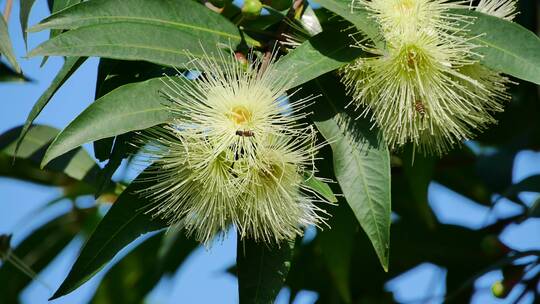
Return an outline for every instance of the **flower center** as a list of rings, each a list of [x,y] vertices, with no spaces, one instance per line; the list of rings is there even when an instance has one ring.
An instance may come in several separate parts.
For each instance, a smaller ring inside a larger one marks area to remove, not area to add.
[[[251,119],[252,115],[251,113],[246,107],[242,106],[235,106],[231,111],[230,117],[233,122],[238,125],[240,125],[248,123]]]

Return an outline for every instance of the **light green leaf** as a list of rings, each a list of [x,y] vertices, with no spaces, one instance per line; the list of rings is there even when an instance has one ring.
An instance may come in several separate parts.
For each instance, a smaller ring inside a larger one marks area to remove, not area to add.
[[[353,42],[349,35],[349,31],[345,31],[341,28],[337,28],[328,30],[314,36],[293,50],[276,62],[276,69],[286,75],[294,73],[294,80],[289,84],[289,88],[293,88],[328,72],[336,69],[360,56],[363,52],[359,49],[350,47]]]
[[[47,89],[40,97],[34,105],[31,110],[26,120],[17,143],[17,146],[15,150],[16,155],[18,148],[28,131],[33,122],[45,107],[57,91],[78,68],[85,60],[87,58],[68,57],[65,61],[63,66],[53,80],[51,84]]]
[[[85,143],[125,133],[131,131],[144,129],[168,121],[169,115],[164,104],[165,100],[159,93],[165,86],[162,78],[156,78],[146,81],[124,85],[99,98],[86,109],[57,136],[48,149],[42,161],[42,167],[53,159]]]
[[[285,242],[279,246],[260,243],[250,240],[237,240],[237,270],[240,304],[261,304],[265,303],[269,304],[273,303],[277,295],[281,289],[285,281],[289,271],[293,254],[294,246],[294,241]]]
[[[6,57],[9,63],[10,63],[17,73],[21,73],[21,69],[16,59],[11,41],[10,40],[8,29],[5,19],[2,17],[0,20],[0,54]]]
[[[58,298],[71,292],[91,278],[123,248],[141,235],[150,232],[165,228],[167,225],[165,221],[158,219],[153,219],[151,215],[145,213],[148,209],[150,202],[143,197],[138,192],[146,187],[147,183],[140,180],[140,176],[136,180],[129,185],[119,197],[101,221],[83,248],[80,254],[65,280],[51,298],[50,300]]]
[[[72,6],[53,15],[31,29],[33,31],[47,29],[72,29],[45,42],[29,53],[29,57],[40,55],[93,56],[130,60],[144,60],[168,66],[180,66],[188,59],[188,55],[199,57],[204,55],[201,49],[201,44],[207,53],[216,53],[221,46],[234,47],[242,41],[238,28],[222,16],[211,11],[195,1],[181,1],[111,0],[98,0],[85,2]]]
[[[319,179],[314,176],[305,175],[304,178],[304,185],[305,185],[322,196],[323,197],[330,202],[334,203],[338,201],[334,194],[331,188],[327,184],[323,182]]]
[[[467,28],[469,36],[475,37],[472,42],[482,46],[475,51],[482,55],[481,63],[486,66],[497,71],[525,80],[540,84],[540,39],[537,35],[518,24],[471,10],[460,9],[455,11],[463,15],[475,17],[474,23]]]
[[[356,119],[355,114],[344,110],[344,106],[347,102],[343,87],[337,79],[331,75],[327,74],[308,84],[309,92],[319,92],[323,95],[317,100],[314,121],[321,134],[329,141],[333,152],[334,173],[341,187],[344,196],[360,224],[372,243],[384,269],[388,271],[390,238],[391,210],[390,158],[388,148],[378,132],[367,119]]]

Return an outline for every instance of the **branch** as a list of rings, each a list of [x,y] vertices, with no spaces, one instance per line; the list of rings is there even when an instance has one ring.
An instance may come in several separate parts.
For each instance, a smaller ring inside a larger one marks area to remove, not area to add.
[[[11,13],[13,2],[13,0],[7,0],[6,3],[4,11],[4,18],[7,24],[9,22],[9,18]]]

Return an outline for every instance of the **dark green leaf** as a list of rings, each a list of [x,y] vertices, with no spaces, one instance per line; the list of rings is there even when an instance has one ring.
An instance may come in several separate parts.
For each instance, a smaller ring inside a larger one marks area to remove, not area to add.
[[[433,228],[435,224],[435,219],[428,202],[428,187],[433,178],[435,159],[431,157],[422,155],[421,153],[416,153],[413,147],[408,146],[403,155],[403,170],[404,176],[408,184],[409,189],[412,195],[412,205],[407,206],[415,211],[423,220],[428,227]]]
[[[350,48],[353,41],[349,36],[349,32],[345,31],[341,27],[325,31],[311,38],[280,59],[276,64],[276,69],[286,75],[291,74],[293,71],[295,76],[288,88],[293,88],[328,72],[336,69],[360,56],[363,52],[358,48]]]
[[[540,199],[537,199],[533,205],[530,209],[528,213],[530,217],[539,218],[540,218]]]
[[[146,188],[147,184],[141,181],[140,177],[127,187],[104,217],[85,245],[67,277],[50,300],[55,299],[71,292],[91,278],[123,248],[141,235],[153,231],[162,229],[167,226],[165,221],[158,219],[153,219],[151,215],[147,214],[148,208],[151,203],[137,192]]]
[[[18,73],[8,66],[2,62],[0,62],[0,82],[22,82],[31,81],[30,79],[26,78],[23,74],[19,73]]]
[[[17,73],[21,74],[21,69],[17,62],[16,57],[14,53],[13,47],[9,37],[8,28],[5,20],[4,17],[0,18],[0,54],[5,56],[8,61]]]
[[[308,84],[309,92],[320,92],[323,96],[317,100],[314,119],[317,127],[321,133],[330,143],[333,153],[334,172],[346,199],[363,229],[367,234],[372,243],[384,269],[388,270],[390,239],[391,194],[390,189],[390,162],[388,149],[377,129],[366,119],[355,119],[354,115],[344,110],[344,106],[347,102],[343,87],[337,79],[327,74]]]
[[[156,78],[144,82],[128,84],[112,91],[94,102],[63,130],[55,139],[47,151],[42,162],[43,166],[53,159],[87,142],[122,134],[131,131],[144,129],[167,121],[169,116],[165,106],[165,99],[160,96],[159,92],[164,86],[162,78]]]
[[[364,9],[357,8],[353,9],[351,7],[352,0],[316,0],[314,1],[320,4],[327,9],[339,15],[347,20],[356,26],[356,28],[373,40],[377,41],[379,36],[380,36],[378,28],[375,22],[369,18],[368,12]]]
[[[480,62],[484,65],[497,71],[505,73],[521,79],[540,84],[540,38],[534,33],[528,30],[516,23],[508,21],[492,16],[470,10],[461,9],[455,11],[463,15],[475,17],[474,23],[467,28],[469,36],[476,37],[471,42],[479,44],[482,47],[476,50],[482,57]]]
[[[20,145],[27,133],[30,127],[34,121],[51,99],[58,90],[84,61],[87,58],[67,57],[62,67],[58,73],[53,80],[51,84],[47,89],[40,97],[34,105],[31,110],[26,120],[16,146],[15,153],[16,155]]]
[[[70,182],[70,177],[76,180],[83,180],[91,184],[99,170],[99,168],[91,157],[84,150],[80,148],[69,153],[51,162],[46,171],[39,170],[39,164],[47,148],[54,137],[58,134],[58,130],[51,127],[40,125],[34,125],[29,128],[27,135],[21,143],[17,155],[15,155],[16,141],[20,134],[23,127],[16,127],[0,135],[0,156],[2,156],[2,168],[3,174],[19,178],[27,179],[39,182],[47,182],[47,178],[52,178],[54,175],[53,183],[65,184]],[[52,172],[58,172],[66,174],[64,175],[52,174]]]
[[[71,29],[66,32],[45,42],[29,53],[29,56],[43,55],[94,56],[130,60],[143,60],[170,66],[179,66],[186,62],[190,55],[197,57],[205,56],[201,49],[202,44],[206,52],[215,53],[217,48],[224,45],[234,47],[242,41],[239,30],[224,17],[209,10],[195,1],[102,0],[85,2],[71,7],[51,16],[30,30],[57,29]]]
[[[13,254],[21,260],[28,267],[34,272],[38,273],[44,269],[64,248],[73,238],[80,228],[81,223],[79,218],[74,214],[70,213],[57,217],[36,230],[14,249]],[[28,275],[22,272],[11,263],[7,262],[2,264],[0,271],[0,302],[3,303],[18,303],[19,293],[33,280]]]
[[[273,303],[277,295],[281,289],[286,279],[289,270],[294,248],[294,242],[283,242],[279,247],[275,245],[269,245],[262,243],[257,243],[251,240],[241,240],[239,238],[237,244],[237,267],[240,304],[252,304]]]
[[[27,44],[27,35],[28,21],[31,10],[35,2],[35,0],[20,0],[20,5],[19,18],[21,26],[23,37],[25,44],[26,46]]]

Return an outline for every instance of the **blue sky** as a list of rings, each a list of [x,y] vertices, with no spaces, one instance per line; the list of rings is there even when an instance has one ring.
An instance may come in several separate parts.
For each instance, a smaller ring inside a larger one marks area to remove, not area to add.
[[[182,268],[174,277],[162,281],[159,286],[150,296],[150,303],[174,303],[181,299],[183,303],[234,303],[238,301],[236,280],[223,271],[235,261],[236,236],[231,232],[224,242],[215,244],[210,251],[200,248],[187,260]],[[25,50],[18,22],[18,6],[16,2],[10,22],[10,32],[19,61],[27,76],[35,80],[29,84],[0,84],[0,133],[22,124],[33,104],[50,83],[62,64],[61,58],[50,58],[44,69],[38,67],[42,58],[24,59]],[[36,213],[44,204],[59,195],[59,190],[8,179],[0,178],[0,233],[14,233],[14,243],[19,242],[41,223],[55,215],[66,211],[70,207],[66,201],[43,213]],[[65,126],[93,100],[98,59],[92,58],[85,63],[61,89],[39,117],[36,122],[61,128]],[[439,219],[443,222],[478,228],[494,220],[496,216],[503,217],[518,211],[511,203],[502,202],[491,212],[486,208],[469,202],[464,198],[436,184],[431,184],[429,193],[430,203]],[[396,297],[401,301],[407,302],[430,298],[426,303],[441,303],[440,295],[444,293],[444,270],[429,264],[424,264],[389,283],[387,288],[396,292]],[[531,220],[519,225],[512,225],[502,235],[502,240],[513,247],[521,249],[540,249],[540,220]],[[54,289],[60,284],[76,257],[81,241],[76,239],[38,278]],[[515,164],[514,181],[518,181],[532,174],[540,174],[540,153],[526,151],[519,154]],[[494,300],[489,293],[490,284],[501,277],[500,272],[492,272],[475,283],[483,290],[475,296],[474,303],[507,303],[507,301]],[[21,295],[24,303],[44,303],[53,292],[39,282],[35,282]],[[75,292],[51,303],[86,303],[96,286],[97,279],[93,279]],[[30,17],[31,26],[47,15],[46,1],[37,1]],[[47,32],[29,34],[29,50],[48,38]],[[298,297],[297,304],[313,303],[317,296],[311,292],[304,292]],[[283,303],[287,295],[285,290],[278,298],[278,303]],[[83,198],[80,203],[91,203],[92,198]],[[532,201],[537,195],[527,195],[527,200]],[[128,170],[127,177],[132,177],[135,173]],[[91,154],[91,145],[84,145]]]

